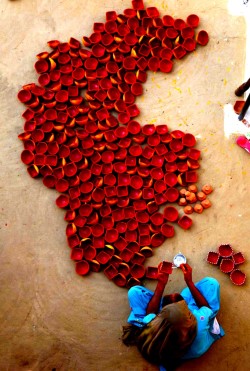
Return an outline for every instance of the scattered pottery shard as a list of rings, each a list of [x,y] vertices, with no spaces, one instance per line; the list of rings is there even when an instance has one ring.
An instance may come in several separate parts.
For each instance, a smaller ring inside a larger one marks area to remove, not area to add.
[[[83,44],[71,37],[67,43],[54,40],[47,42],[50,50],[38,54],[34,67],[39,76],[38,83],[23,85],[16,98],[27,107],[22,116],[25,120],[24,131],[18,138],[23,141],[24,147],[21,158],[32,178],[42,177],[45,187],[56,189],[60,194],[56,200],[57,206],[65,210],[65,220],[69,223],[66,230],[68,245],[72,250],[71,259],[76,262],[76,272],[84,276],[90,271],[103,271],[107,278],[119,286],[128,288],[141,282],[144,277],[154,278],[158,275],[153,268],[146,270],[143,265],[146,258],[152,256],[153,249],[161,245],[166,239],[174,236],[174,227],[164,221],[176,222],[180,213],[168,203],[178,202],[180,196],[178,187],[197,182],[197,173],[200,151],[195,148],[196,140],[192,134],[176,130],[170,131],[167,125],[142,125],[134,119],[141,113],[136,103],[136,97],[143,94],[143,84],[147,79],[148,71],[171,73],[177,59],[185,60],[186,55],[208,42],[208,36],[205,30],[198,32],[194,29],[199,25],[199,17],[193,13],[184,20],[166,15],[161,18],[156,7],[144,8],[143,0],[132,0],[132,9],[125,9],[122,15],[108,10],[105,22],[94,23],[92,33],[82,38]],[[191,219],[184,215],[177,224],[185,229],[191,227]],[[163,214],[159,210],[162,205],[167,206]]]

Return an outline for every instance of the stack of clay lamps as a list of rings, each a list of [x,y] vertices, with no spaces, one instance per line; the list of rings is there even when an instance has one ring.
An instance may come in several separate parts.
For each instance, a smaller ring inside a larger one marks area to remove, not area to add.
[[[134,119],[140,112],[135,102],[136,97],[143,94],[143,84],[147,78],[147,71],[171,72],[175,59],[180,59],[200,45],[207,45],[208,34],[202,30],[195,36],[195,29],[199,23],[199,16],[192,14],[184,20],[165,15],[161,19],[156,7],[144,8],[143,0],[132,0],[132,9],[126,9],[122,15],[112,11],[106,12],[106,22],[94,23],[93,32],[89,37],[83,37],[83,47],[77,39],[70,38],[69,42],[49,41],[48,45],[52,50],[38,54],[35,69],[39,75],[38,82],[25,85],[18,93],[18,99],[28,107],[22,116],[25,120],[24,131],[19,137],[25,146],[20,158],[28,167],[28,172],[32,178],[42,177],[44,185],[61,193],[56,202],[58,207],[65,209],[65,219],[68,223],[66,230],[68,244],[71,249],[71,259],[76,261],[76,272],[82,276],[91,271],[104,271],[105,275],[119,286],[129,287],[140,282],[145,275],[144,260],[153,255],[153,250],[174,234],[173,223],[177,223],[183,228],[190,228],[191,220],[186,216],[180,218],[176,209],[171,204],[179,200],[179,188],[198,181],[197,171],[200,151],[194,148],[196,141],[194,135],[177,130],[169,131],[167,125],[141,125]],[[159,211],[162,205],[169,204],[163,213]]]
[[[216,251],[210,251],[207,256],[207,262],[214,265],[217,265],[223,273],[229,274],[231,282],[239,286],[244,284],[246,279],[246,274],[239,269],[239,265],[243,264],[245,261],[244,255],[240,252],[234,252],[230,244],[221,244]]]
[[[208,208],[211,207],[211,203],[209,199],[207,197],[213,190],[212,186],[208,184],[206,184],[202,187],[201,191],[198,191],[198,188],[194,183],[186,188],[182,188],[180,191],[180,196],[178,204],[184,207],[184,213],[187,214],[191,214],[194,212],[200,214],[204,211],[203,210]],[[197,167],[198,169],[199,165],[197,162]]]

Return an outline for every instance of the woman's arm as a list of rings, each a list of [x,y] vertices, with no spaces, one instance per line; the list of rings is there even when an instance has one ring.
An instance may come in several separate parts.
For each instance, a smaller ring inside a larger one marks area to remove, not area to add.
[[[160,306],[161,299],[166,285],[168,281],[169,275],[170,274],[164,273],[159,273],[158,276],[158,280],[156,288],[154,294],[149,303],[147,307],[146,314],[148,314],[153,313],[158,314]]]
[[[208,303],[206,299],[205,298],[196,287],[192,280],[192,268],[187,264],[181,264],[180,267],[182,270],[184,275],[184,279],[196,303],[199,308],[203,306],[210,308]]]

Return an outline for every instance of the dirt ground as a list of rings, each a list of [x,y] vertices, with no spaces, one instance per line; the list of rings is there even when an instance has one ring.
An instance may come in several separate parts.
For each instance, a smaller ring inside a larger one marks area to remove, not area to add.
[[[36,54],[47,49],[46,42],[52,39],[68,41],[71,36],[80,40],[83,35],[90,35],[93,23],[105,21],[105,11],[114,10],[121,12],[132,5],[129,0],[108,0],[104,2],[96,0],[2,0],[0,4],[1,23],[0,38],[0,80],[1,163],[0,189],[1,201],[0,224],[0,257],[1,261],[0,280],[0,370],[7,371],[31,370],[122,371],[151,371],[159,369],[146,362],[134,347],[127,347],[121,343],[121,329],[128,316],[127,290],[118,287],[104,277],[103,273],[92,273],[83,278],[75,273],[74,263],[69,258],[70,252],[66,242],[64,212],[55,206],[56,191],[45,188],[41,181],[36,181],[28,176],[25,165],[20,162],[20,154],[23,148],[16,136],[24,129],[21,115],[25,108],[15,96],[23,84],[36,81],[37,76],[33,68]],[[232,107],[236,99],[233,91],[245,80],[246,62],[246,43],[247,25],[244,17],[230,13],[228,0],[163,0],[145,1],[146,6],[157,6],[161,15],[168,14],[185,19],[189,14],[197,13],[201,21],[200,28],[207,30],[210,36],[209,44],[175,64],[174,71],[170,75],[149,73],[144,95],[136,100],[141,110],[140,123],[166,123],[171,128],[193,133],[197,139],[197,146],[202,152],[201,167],[199,171],[199,186],[210,182],[215,189],[210,198],[213,206],[201,215],[193,215],[194,224],[188,232],[178,229],[175,237],[166,241],[162,246],[156,249],[152,258],[148,259],[146,265],[156,265],[162,260],[172,260],[173,256],[180,251],[185,254],[192,268],[195,282],[205,276],[217,277],[221,285],[221,308],[218,318],[226,333],[225,337],[213,345],[209,351],[199,359],[187,362],[178,369],[184,371],[245,371],[249,369],[250,324],[249,317],[250,294],[248,280],[243,287],[234,286],[225,274],[206,262],[207,253],[222,243],[230,243],[236,251],[241,251],[249,259],[250,181],[250,155],[235,144],[236,133],[228,134],[230,122],[224,122],[224,107]],[[175,269],[167,288],[167,292],[178,291],[185,287],[181,272]],[[152,289],[156,286],[155,282],[146,279],[144,285]],[[249,262],[241,267],[249,277]],[[236,0],[229,3],[242,3]]]

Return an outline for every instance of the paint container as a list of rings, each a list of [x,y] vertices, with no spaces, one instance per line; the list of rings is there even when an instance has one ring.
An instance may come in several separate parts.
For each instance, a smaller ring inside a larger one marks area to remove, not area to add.
[[[178,254],[174,257],[173,262],[175,267],[179,268],[181,264],[185,264],[186,262],[186,257],[181,253]]]

